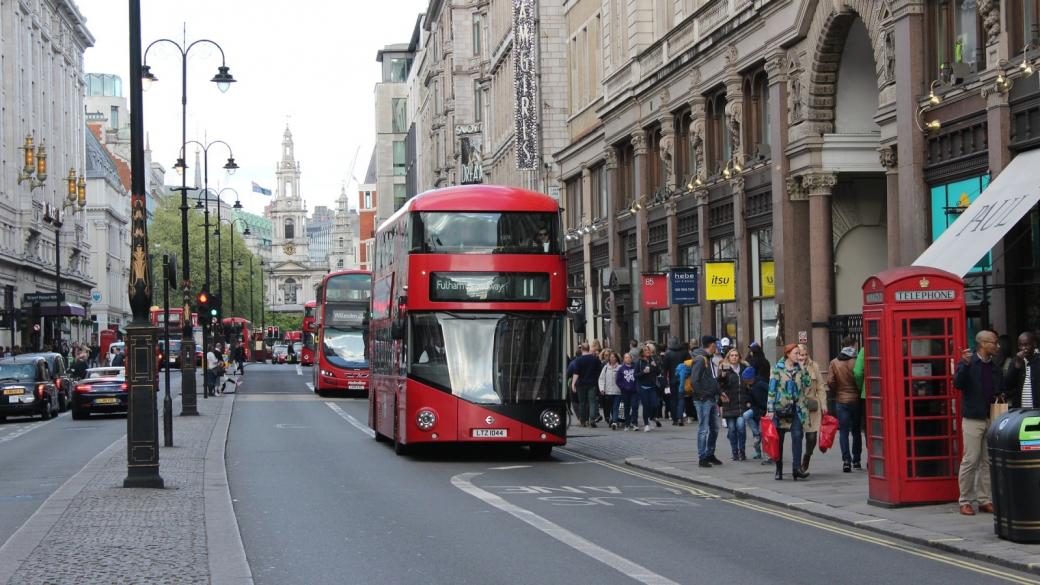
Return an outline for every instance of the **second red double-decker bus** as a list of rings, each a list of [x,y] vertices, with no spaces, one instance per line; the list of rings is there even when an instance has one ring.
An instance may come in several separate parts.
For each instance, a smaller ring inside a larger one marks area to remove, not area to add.
[[[304,316],[301,329],[303,333],[302,348],[300,354],[300,363],[304,366],[312,366],[314,363],[315,343],[314,339],[317,303],[316,301],[307,301],[304,306]]]
[[[246,319],[238,317],[228,317],[223,319],[222,323],[228,346],[225,350],[226,357],[234,357],[229,353],[236,345],[241,344],[244,349],[245,360],[249,361],[252,356],[251,339],[253,334],[252,327],[252,323]]]
[[[318,310],[315,318],[317,330],[315,346],[314,391],[320,395],[333,391],[364,395],[369,389],[369,366],[367,357],[368,321],[371,291],[371,273],[367,271],[348,270],[333,272],[325,276],[316,291]]]
[[[566,410],[563,380],[562,345],[566,295],[566,271],[561,250],[559,208],[555,200],[539,193],[504,187],[462,186],[428,192],[411,199],[379,228],[375,240],[370,352],[373,376],[369,400],[369,421],[377,440],[393,440],[398,454],[413,444],[451,442],[499,442],[529,445],[534,456],[548,456],[553,446],[565,444]]]

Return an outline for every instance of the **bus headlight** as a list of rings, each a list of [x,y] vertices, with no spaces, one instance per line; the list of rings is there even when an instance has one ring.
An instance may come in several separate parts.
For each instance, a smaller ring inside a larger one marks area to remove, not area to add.
[[[558,412],[550,409],[545,409],[540,416],[540,421],[543,426],[548,429],[556,429],[561,423],[561,418]]]
[[[424,431],[429,431],[435,426],[437,419],[435,414],[432,410],[423,409],[418,412],[416,418],[416,423],[419,428]]]
[[[321,372],[320,372],[322,376],[331,377],[335,377],[334,373],[331,371],[326,370],[321,368]]]

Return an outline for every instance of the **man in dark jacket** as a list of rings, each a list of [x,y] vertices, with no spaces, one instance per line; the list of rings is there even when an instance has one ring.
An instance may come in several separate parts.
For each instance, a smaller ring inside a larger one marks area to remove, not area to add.
[[[583,342],[580,347],[582,354],[572,361],[567,372],[571,379],[571,390],[578,398],[578,416],[581,426],[596,427],[595,420],[598,414],[598,380],[602,365],[596,355],[591,352],[589,342]]]
[[[721,393],[712,359],[717,350],[717,339],[713,336],[707,335],[701,338],[701,348],[694,351],[692,357],[691,380],[694,403],[699,422],[698,435],[698,448],[699,466],[704,467],[723,464],[714,454],[720,426],[718,403]]]
[[[990,471],[985,435],[988,426],[989,410],[995,396],[1004,393],[1004,377],[994,357],[998,349],[997,335],[993,331],[982,330],[975,336],[976,346],[974,354],[969,348],[964,350],[954,376],[954,385],[962,394],[962,420],[963,454],[959,474],[959,494],[960,514],[975,515],[972,503],[977,501],[980,512],[993,513],[994,509],[990,497]]]
[[[861,409],[860,391],[856,384],[854,367],[858,352],[855,339],[847,336],[842,342],[842,349],[838,356],[832,360],[829,367],[828,386],[834,395],[839,426],[839,442],[842,454],[843,472],[848,473],[854,469],[861,469],[862,440]],[[849,436],[851,432],[852,438],[851,451]]]
[[[670,393],[669,398],[671,405],[672,425],[684,426],[684,408],[685,402],[683,388],[679,387],[676,369],[679,364],[691,358],[690,354],[685,345],[681,343],[677,337],[673,336],[668,339],[667,350],[663,356],[662,365]]]
[[[1040,408],[1040,353],[1037,349],[1037,338],[1032,332],[1025,332],[1018,336],[1018,352],[1011,361],[1006,374],[1005,383],[1008,395],[1009,408]]]

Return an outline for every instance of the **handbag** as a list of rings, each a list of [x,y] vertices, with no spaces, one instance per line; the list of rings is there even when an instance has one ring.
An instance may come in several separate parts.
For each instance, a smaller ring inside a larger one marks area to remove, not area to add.
[[[761,444],[763,452],[773,461],[779,461],[781,455],[780,451],[779,434],[777,430],[773,419],[763,417],[760,422],[761,436]]]
[[[992,423],[1002,415],[1008,412],[1009,408],[1006,400],[1002,397],[998,397],[995,402],[990,405],[990,410],[989,419]]]
[[[819,401],[815,398],[810,397],[806,397],[805,402],[806,400],[806,406],[809,412],[814,412],[818,411],[820,406]]]
[[[819,445],[821,452],[825,452],[833,446],[835,437],[838,431],[839,423],[837,418],[830,414],[826,414],[822,417],[819,439]]]

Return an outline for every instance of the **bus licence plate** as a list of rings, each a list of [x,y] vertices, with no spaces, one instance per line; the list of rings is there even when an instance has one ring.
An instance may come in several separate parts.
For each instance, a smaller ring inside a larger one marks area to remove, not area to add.
[[[98,398],[94,400],[94,404],[104,405],[113,404],[119,404],[119,398]]]
[[[472,429],[472,437],[485,438],[507,438],[507,429]]]

